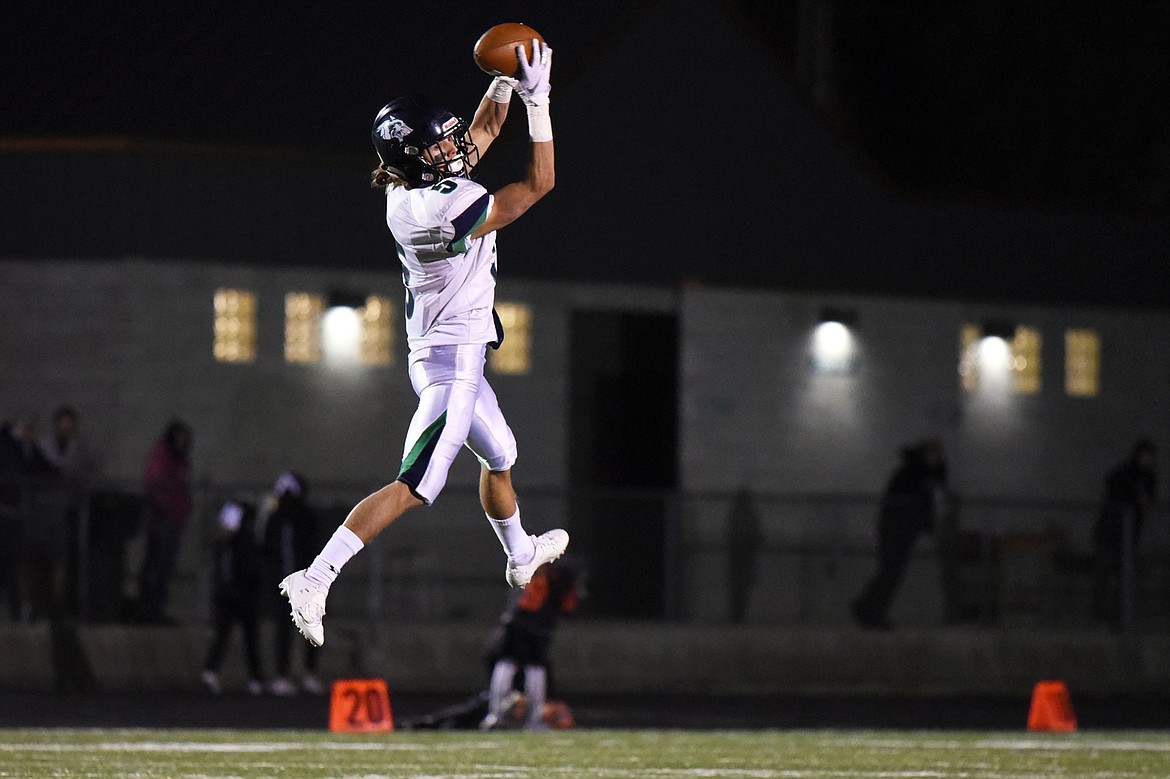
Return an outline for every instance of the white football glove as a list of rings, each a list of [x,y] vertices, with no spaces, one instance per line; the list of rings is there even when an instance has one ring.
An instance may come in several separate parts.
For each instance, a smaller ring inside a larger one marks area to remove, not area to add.
[[[510,102],[516,83],[516,79],[502,76],[496,76],[489,86],[486,95],[489,99],[497,103],[506,104]]]
[[[549,101],[552,49],[542,41],[533,38],[531,60],[527,56],[523,46],[517,46],[516,50],[518,66],[514,87],[516,92],[527,106],[547,105]]]

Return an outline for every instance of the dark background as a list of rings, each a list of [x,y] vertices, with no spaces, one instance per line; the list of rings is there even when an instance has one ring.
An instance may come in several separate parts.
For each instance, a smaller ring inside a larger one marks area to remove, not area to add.
[[[471,44],[496,21],[521,20],[539,28],[555,49],[553,109],[559,183],[553,194],[502,239],[502,271],[517,277],[666,284],[691,282],[967,298],[1154,306],[1170,301],[1170,45],[1170,3],[967,2],[763,1],[490,3],[306,2],[162,3],[131,0],[120,4],[8,2],[0,15],[0,258],[183,257],[250,263],[394,268],[377,197],[365,187],[373,157],[367,133],[377,108],[401,92],[423,91],[469,115],[489,81],[470,61]],[[511,126],[481,167],[480,179],[493,188],[519,176],[527,149],[522,111],[516,102]]]

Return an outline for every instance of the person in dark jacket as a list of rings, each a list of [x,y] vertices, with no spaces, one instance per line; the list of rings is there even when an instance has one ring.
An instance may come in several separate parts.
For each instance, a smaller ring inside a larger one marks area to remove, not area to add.
[[[1151,439],[1142,438],[1135,443],[1127,460],[1111,470],[1106,478],[1101,507],[1093,531],[1095,559],[1094,616],[1099,621],[1115,624],[1119,621],[1121,612],[1121,575],[1127,552],[1131,563],[1135,561],[1144,524],[1155,503],[1157,486],[1156,471],[1157,448]]]
[[[878,550],[877,570],[860,595],[851,605],[852,614],[860,625],[868,629],[888,630],[892,628],[887,611],[904,577],[905,570],[919,536],[932,530],[947,511],[947,471],[941,443],[932,438],[901,449],[901,463],[890,478],[882,498],[878,526]]]
[[[29,594],[24,586],[24,573],[27,567],[27,527],[33,507],[32,484],[55,470],[36,446],[37,417],[33,412],[25,410],[18,413],[9,421],[0,426],[0,589],[5,595],[10,621],[17,622],[25,618]]]
[[[728,528],[727,537],[729,616],[731,622],[737,624],[744,623],[747,614],[750,596],[756,582],[758,561],[765,539],[761,528],[759,515],[754,505],[753,497],[749,489],[743,487],[737,492],[727,519]]]
[[[518,672],[523,672],[527,714],[524,728],[531,730],[542,730],[548,727],[544,718],[548,689],[549,650],[554,632],[561,616],[575,611],[584,592],[583,577],[570,559],[539,565],[527,587],[513,593],[489,644],[486,656],[492,666],[487,713],[480,725],[481,729],[493,729],[505,725],[505,714]]]
[[[317,514],[308,500],[309,487],[304,475],[288,471],[280,475],[260,508],[257,537],[261,539],[264,559],[265,583],[262,595],[268,604],[274,621],[275,674],[268,688],[273,695],[288,696],[301,691],[319,695],[326,691],[317,673],[320,648],[306,643],[304,650],[304,672],[297,685],[291,674],[293,646],[303,643],[294,636],[295,627],[289,617],[287,602],[278,594],[278,585],[288,571],[306,568],[312,561],[321,544]]]
[[[246,663],[249,676],[247,687],[248,694],[259,695],[264,691],[262,665],[259,647],[260,591],[262,583],[261,549],[256,537],[256,509],[251,503],[230,501],[222,507],[218,518],[217,537],[214,556],[213,589],[213,614],[215,634],[205,658],[202,677],[203,682],[215,695],[221,692],[219,672],[234,626],[238,623],[242,630]]]

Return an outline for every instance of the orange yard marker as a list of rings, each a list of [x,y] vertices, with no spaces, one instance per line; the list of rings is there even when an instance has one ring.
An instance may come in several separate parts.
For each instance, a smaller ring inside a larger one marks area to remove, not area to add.
[[[1036,683],[1033,693],[1027,726],[1029,731],[1074,732],[1078,729],[1067,685],[1061,680],[1046,680]]]
[[[329,729],[333,732],[368,732],[393,731],[393,720],[386,680],[379,678],[366,679],[347,679],[335,680],[332,687],[329,722]]]

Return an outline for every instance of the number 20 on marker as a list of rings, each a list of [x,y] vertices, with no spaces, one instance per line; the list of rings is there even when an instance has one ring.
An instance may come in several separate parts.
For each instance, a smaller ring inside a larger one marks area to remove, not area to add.
[[[393,721],[387,686],[384,679],[341,679],[334,682],[332,688],[329,727],[331,732],[376,732],[393,730]]]

